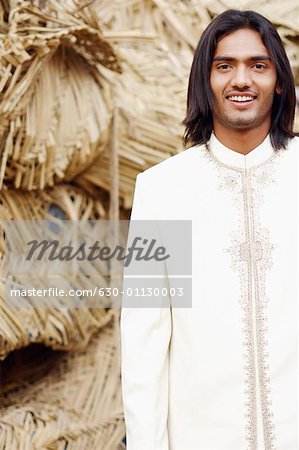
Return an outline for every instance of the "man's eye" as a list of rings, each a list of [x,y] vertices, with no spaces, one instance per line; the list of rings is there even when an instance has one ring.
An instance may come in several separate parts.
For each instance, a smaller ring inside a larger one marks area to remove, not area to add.
[[[261,64],[257,63],[259,64],[255,64],[254,67],[260,70],[264,69],[267,67],[265,65]]]
[[[230,66],[227,64],[222,64],[217,67],[217,68],[221,70],[225,70],[229,68]]]

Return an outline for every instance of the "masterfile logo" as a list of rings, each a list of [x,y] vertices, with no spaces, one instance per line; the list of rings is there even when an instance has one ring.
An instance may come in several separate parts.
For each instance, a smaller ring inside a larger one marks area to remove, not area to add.
[[[34,221],[5,221],[4,226],[6,247],[5,254],[5,283],[8,290],[8,301],[12,307],[94,307],[98,308],[121,307],[160,307],[171,303],[173,307],[191,307],[192,289],[192,221],[103,221],[74,221],[36,220]]]
[[[135,237],[133,243],[127,248],[117,245],[113,248],[106,246],[101,246],[99,241],[95,241],[92,245],[87,245],[86,242],[81,243],[78,248],[70,245],[61,246],[59,240],[41,240],[43,241],[33,240],[26,243],[30,248],[25,260],[29,261],[35,256],[38,261],[44,260],[53,261],[57,260],[64,261],[71,261],[73,260],[82,261],[86,260],[93,261],[98,259],[102,261],[108,261],[114,258],[118,261],[123,261],[126,268],[134,258],[138,261],[144,260],[149,261],[154,258],[157,261],[163,261],[171,256],[166,253],[166,247],[156,245],[157,239],[148,240],[141,237]]]

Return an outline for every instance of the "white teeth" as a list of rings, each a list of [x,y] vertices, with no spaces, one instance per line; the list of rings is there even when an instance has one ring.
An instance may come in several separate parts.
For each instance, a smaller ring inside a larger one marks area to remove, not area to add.
[[[227,98],[232,101],[236,101],[241,102],[250,101],[254,99],[254,97],[250,96],[232,96]]]

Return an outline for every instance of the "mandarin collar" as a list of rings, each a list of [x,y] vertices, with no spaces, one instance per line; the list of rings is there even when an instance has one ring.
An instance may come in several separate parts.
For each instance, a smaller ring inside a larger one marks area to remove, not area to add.
[[[265,162],[273,156],[274,152],[270,139],[270,135],[268,134],[262,143],[258,146],[245,155],[229,148],[222,144],[217,138],[213,132],[212,132],[209,143],[210,150],[218,161],[219,161],[226,165],[237,168],[242,169],[250,169],[259,165]]]

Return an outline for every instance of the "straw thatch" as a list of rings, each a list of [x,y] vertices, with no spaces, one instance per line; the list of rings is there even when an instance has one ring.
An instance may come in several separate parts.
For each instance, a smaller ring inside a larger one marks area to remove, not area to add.
[[[29,298],[23,301],[22,307],[12,309],[3,284],[5,277],[5,267],[2,267],[0,290],[0,359],[4,358],[13,350],[27,346],[33,343],[41,343],[55,349],[76,350],[85,348],[90,340],[91,336],[110,321],[112,312],[102,308],[67,308],[67,302],[63,308],[63,299],[60,300],[61,308],[34,308]],[[79,220],[97,219],[105,216],[105,209],[100,200],[93,200],[78,188],[62,185],[49,190],[39,192],[1,191],[0,196],[0,214],[1,220],[15,220],[52,219],[56,216],[65,219]],[[71,280],[66,278],[62,283],[65,290],[76,287],[82,289],[93,287],[94,281],[87,278]],[[35,283],[35,288],[44,288],[43,281],[36,278]],[[2,254],[4,251],[3,239],[0,248]],[[104,286],[107,281],[101,280]]]
[[[60,353],[36,352],[39,356],[33,365],[28,354],[19,368],[16,358],[1,364],[6,366],[0,396],[0,448],[12,450],[33,450],[48,449],[56,450],[68,448],[73,450],[80,449],[114,450],[123,448],[121,442],[125,433],[122,412],[119,370],[119,350],[116,326],[118,319],[116,315],[110,325],[94,336],[87,349],[78,353],[66,352]],[[13,367],[19,369],[13,372]]]
[[[0,220],[32,220],[37,219],[41,220],[53,218],[55,211],[61,219],[76,220],[107,219],[107,206],[108,208],[107,195],[103,192],[99,192],[96,200],[92,198],[78,187],[67,184],[63,184],[41,191],[26,192],[18,190],[3,189],[0,193]]]
[[[0,71],[1,75],[0,90],[0,146],[1,150],[0,169],[0,187],[4,181],[17,188],[21,187],[29,190],[49,186],[62,179],[70,179],[89,165],[95,157],[101,152],[107,141],[112,112],[113,86],[113,74],[121,71],[116,55],[101,34],[100,29],[79,12],[72,11],[60,2],[51,0],[42,8],[29,1],[16,2],[17,6],[10,11],[5,33],[0,36]]]
[[[0,284],[0,360],[5,358],[11,351],[22,348],[34,343],[41,343],[56,350],[79,350],[85,348],[88,344],[93,334],[106,325],[111,320],[112,310],[107,310],[100,308],[35,308],[28,302],[26,307],[12,308],[7,300],[7,296],[3,284]]]
[[[53,188],[41,191],[34,191],[29,193],[17,190],[13,190],[3,189],[0,193],[0,222],[7,220],[40,220],[53,219],[53,217],[64,220],[76,220],[107,219],[108,213],[108,199],[104,192],[99,190],[96,199],[91,197],[78,187],[69,185],[60,185]],[[0,233],[0,256],[3,256],[5,249],[3,237],[3,233]]]

